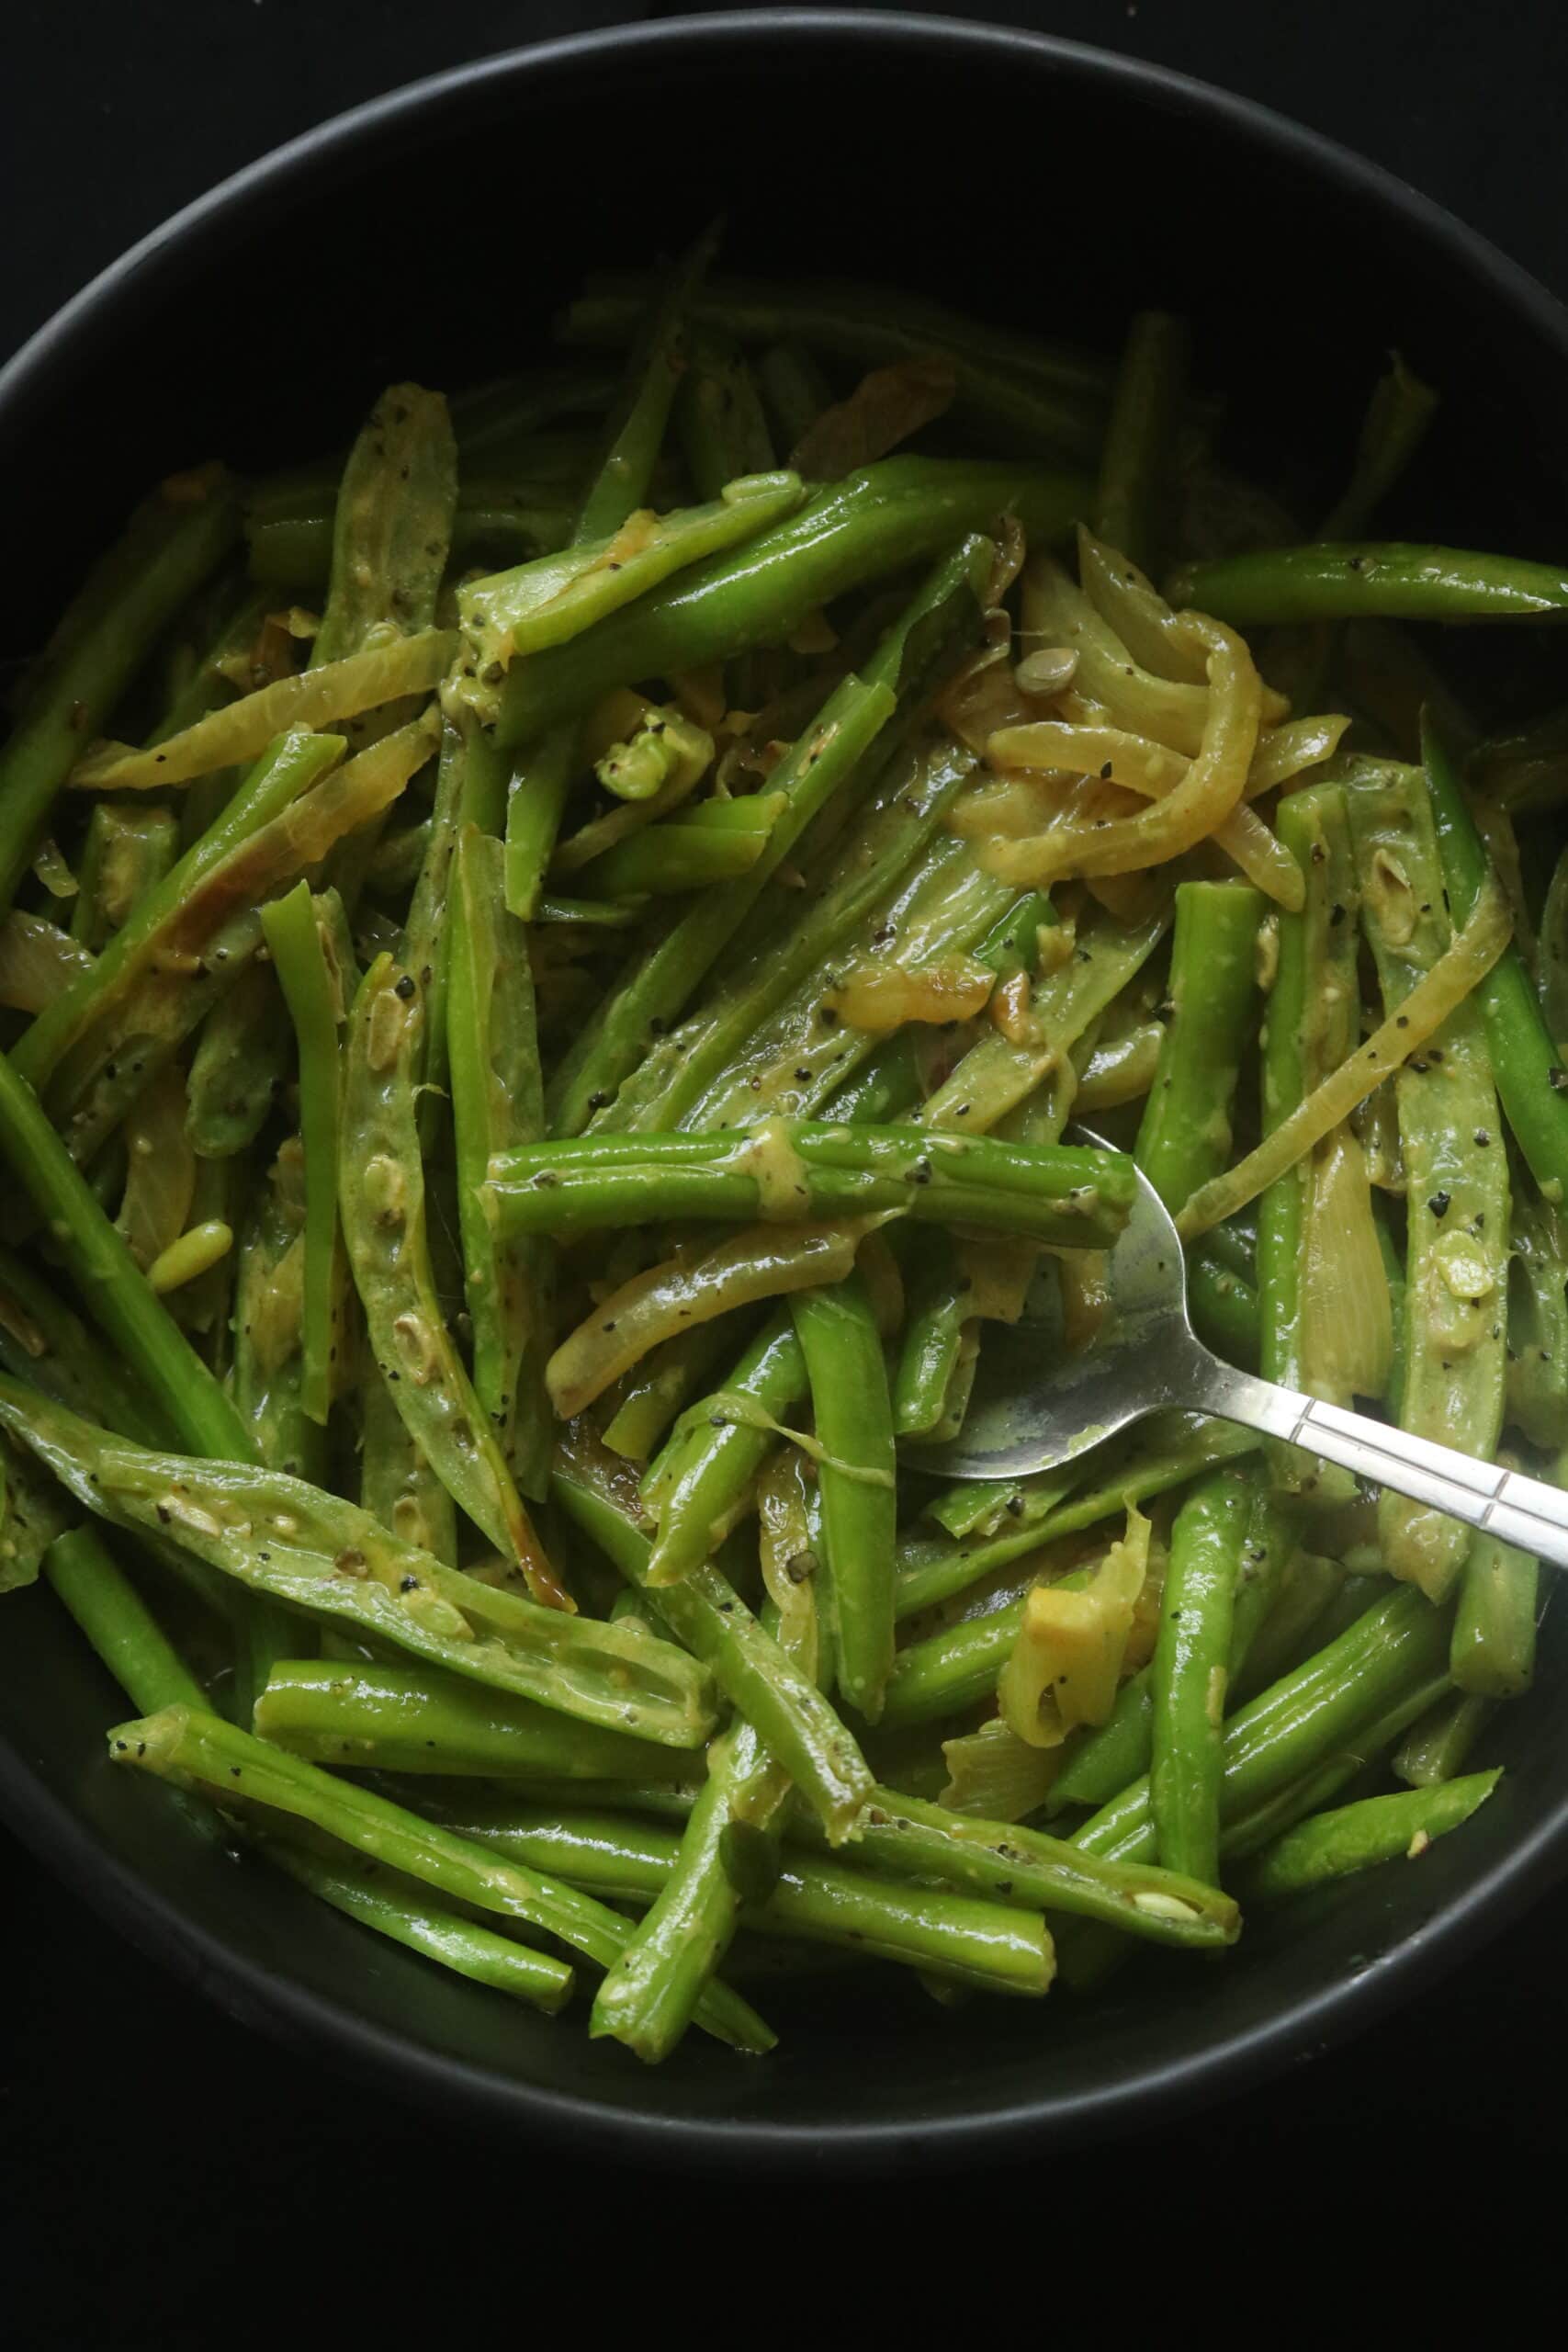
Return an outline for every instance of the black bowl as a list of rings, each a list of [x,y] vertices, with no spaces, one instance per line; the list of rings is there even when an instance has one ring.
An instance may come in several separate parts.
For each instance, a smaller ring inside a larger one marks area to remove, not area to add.
[[[0,377],[0,436],[13,559],[0,574],[1,644],[24,647],[146,482],[212,451],[242,465],[306,455],[345,436],[382,382],[407,374],[451,388],[506,368],[585,266],[647,262],[723,205],[737,266],[875,275],[988,314],[1112,345],[1132,306],[1165,302],[1195,317],[1203,369],[1275,462],[1331,487],[1381,355],[1393,343],[1443,390],[1441,421],[1403,504],[1420,535],[1560,554],[1568,541],[1568,314],[1482,240],[1382,172],[1258,108],[1156,69],[1031,36],[931,19],[806,13],[706,18],[598,34],[475,64],[367,106],[243,173],[143,243],[57,315]],[[742,2062],[695,2037],[660,2071],[430,1968],[196,1838],[160,1790],[106,1766],[103,1730],[126,1709],[47,1592],[6,1600],[0,1657],[0,1797],[14,1826],[106,1916],[240,2015],[464,2116],[689,2158],[894,2165],[1077,2138],[1221,2094],[1349,2032],[1466,1954],[1546,1885],[1568,1855],[1568,1713],[1561,1706],[1562,1623],[1548,1627],[1539,1694],[1499,1718],[1495,1757],[1510,1768],[1494,1802],[1414,1868],[1390,1868],[1255,1927],[1224,1964],[1137,1964],[1098,2003],[935,2010],[913,1986],[826,1987],[770,2004],[785,2032],[775,2058]]]

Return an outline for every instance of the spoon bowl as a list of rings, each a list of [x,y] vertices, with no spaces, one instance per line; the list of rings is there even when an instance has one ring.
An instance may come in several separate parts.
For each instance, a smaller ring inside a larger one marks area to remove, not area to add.
[[[1056,1468],[1150,1412],[1173,1407],[1226,1419],[1350,1470],[1369,1493],[1384,1487],[1497,1537],[1554,1566],[1568,1567],[1568,1492],[1235,1368],[1198,1342],[1188,1318],[1184,1251],[1169,1212],[1140,1169],[1134,1210],[1108,1258],[1108,1309],[1090,1345],[1068,1351],[1034,1324],[1022,1322],[997,1347],[986,1344],[964,1427],[951,1443],[909,1453],[920,1467],[950,1479],[1010,1479]],[[1069,1132],[1077,1142],[1108,1149],[1102,1138],[1081,1125]]]

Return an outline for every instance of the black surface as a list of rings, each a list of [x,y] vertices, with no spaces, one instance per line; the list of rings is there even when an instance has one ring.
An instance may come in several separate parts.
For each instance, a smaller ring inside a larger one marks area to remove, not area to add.
[[[372,2231],[367,2246],[426,2264],[457,2253],[431,2182],[457,2182],[472,2200],[459,2259],[513,2255],[505,2216],[567,2228],[567,2199],[587,2218],[604,2208],[581,2167],[477,2146],[245,2033],[135,1957],[7,1843],[7,1931],[0,1951],[0,2018],[6,2020],[0,2162],[15,2169],[5,2224],[54,2298],[54,2322],[31,2340],[81,2341],[88,2307],[195,2314],[209,2298],[218,2334],[235,2326],[257,2254],[284,2249],[325,2210]],[[497,48],[568,13],[469,8],[464,45],[425,8],[169,4],[73,12],[67,118],[59,108],[60,14],[12,10],[38,51],[11,40],[5,146],[39,229],[8,245],[1,334],[7,342],[130,236],[222,171],[324,113],[434,65]],[[1551,131],[1562,77],[1564,31],[1554,7],[1487,10],[1368,4],[1347,15],[1343,40],[1322,7],[1293,27],[1272,9],[1154,6],[1062,7],[1032,22],[1155,57],[1269,100],[1400,168],[1560,284],[1568,284],[1568,165]],[[1568,1898],[1555,1894],[1472,1969],[1347,2051],[1172,2133],[1145,2135],[1134,2154],[1072,2158],[1078,2192],[1099,2205],[1115,2172],[1179,2199],[1183,2181],[1221,2174],[1234,2197],[1288,2165],[1355,2201],[1452,2178],[1460,2148],[1561,2155],[1568,2140],[1542,2070],[1556,2034],[1558,1961]],[[1045,2181],[1026,2177],[990,2195],[995,2208],[1040,2210]],[[1071,203],[1042,198],[1042,241],[1072,235]],[[1290,223],[1280,223],[1278,301],[1292,300]],[[525,284],[528,238],[520,230],[509,256]],[[1048,2325],[1038,2278],[1028,2301]]]

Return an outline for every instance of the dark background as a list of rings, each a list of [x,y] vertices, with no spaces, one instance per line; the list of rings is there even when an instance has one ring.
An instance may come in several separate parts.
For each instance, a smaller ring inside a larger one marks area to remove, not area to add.
[[[752,2330],[718,2286],[726,2247],[752,2270],[753,2317],[788,2319],[783,2288],[803,2322],[852,2324],[860,2299],[829,2288],[821,2251],[870,2267],[865,2284],[931,2267],[908,2224],[923,2209],[942,2217],[942,2268],[965,2273],[976,2324],[1060,2332],[1063,2241],[1111,2233],[1136,2265],[1144,2324],[1196,2324],[1199,2304],[1169,2296],[1156,2242],[1168,2223],[1185,2230],[1185,2281],[1213,2294],[1244,2257],[1286,2250],[1292,2276],[1380,2255],[1409,2277],[1478,2266],[1496,2280],[1521,2249],[1540,2179],[1568,2153],[1558,2081],[1568,1888],[1549,1898],[1455,1981],[1420,1996],[1370,2038],[1178,2129],[993,2178],[876,2191],[649,2181],[453,2132],[246,2032],[122,1945],[0,1832],[0,2292],[26,2344],[218,2342],[260,2332],[310,2342],[345,2310],[367,2334],[389,2287],[412,2322],[417,2287],[432,2284],[467,2335],[493,2294],[506,2293],[508,2331],[560,2323],[540,2282],[575,2280],[585,2327],[681,2326]],[[431,71],[538,37],[664,11],[604,0],[470,0],[461,13],[420,0],[7,0],[0,96],[0,356],[133,238],[234,167],[343,107]],[[1568,11],[1560,0],[998,0],[983,13],[1166,62],[1274,106],[1373,156],[1472,222],[1557,290],[1568,293]],[[666,2258],[643,2267],[637,2214],[663,2233]],[[1120,2279],[1104,2312],[1121,2331],[1140,2324]],[[650,93],[649,169],[667,136]],[[692,2300],[681,2267],[695,2261],[709,2287]],[[1072,232],[1042,211],[1043,246]],[[1291,254],[1280,250],[1280,300],[1289,300]]]

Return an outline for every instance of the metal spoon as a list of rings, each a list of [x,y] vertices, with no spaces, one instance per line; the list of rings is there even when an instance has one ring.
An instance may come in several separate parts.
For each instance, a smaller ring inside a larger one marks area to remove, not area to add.
[[[988,1329],[971,1404],[959,1437],[948,1444],[906,1450],[918,1465],[953,1478],[1004,1479],[1057,1466],[1150,1412],[1173,1408],[1227,1419],[1305,1450],[1497,1537],[1551,1565],[1568,1567],[1568,1492],[1241,1372],[1216,1357],[1195,1339],[1187,1312],[1185,1258],[1172,1218],[1142,1171],[1129,1223],[1109,1256],[1107,1313],[1092,1345],[1074,1354],[1029,1323]],[[1072,1138],[1098,1146],[1102,1139],[1079,1127]]]

